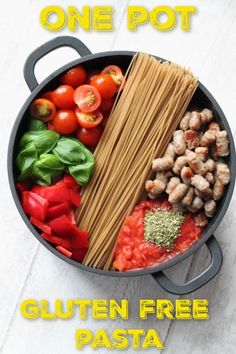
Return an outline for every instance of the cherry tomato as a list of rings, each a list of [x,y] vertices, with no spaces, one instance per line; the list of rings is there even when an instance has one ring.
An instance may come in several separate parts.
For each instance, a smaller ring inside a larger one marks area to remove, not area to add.
[[[75,111],[78,121],[80,125],[81,126],[85,128],[92,128],[100,124],[103,119],[103,116],[101,112],[100,111],[96,111],[91,113],[85,113],[80,111],[78,107]]]
[[[101,97],[97,89],[94,87],[90,85],[82,85],[75,90],[74,95],[74,101],[78,106],[80,111],[82,112],[89,113],[94,111],[97,110],[101,103]]]
[[[48,131],[49,130],[55,131],[54,125],[53,125],[52,121],[49,121],[47,124]]]
[[[90,84],[92,79],[96,76],[100,74],[100,71],[97,69],[95,69],[93,70],[89,72],[88,71],[87,80],[86,82],[89,84]]]
[[[84,144],[88,146],[96,146],[98,143],[101,137],[103,131],[101,127],[99,126],[95,126],[95,127],[88,129],[87,129],[83,127],[79,127],[76,133],[76,135],[77,139],[81,141]]]
[[[66,135],[73,133],[78,127],[78,123],[76,115],[74,112],[74,110],[58,110],[55,117],[52,122],[52,124],[54,128],[55,131],[61,134]]]
[[[115,99],[116,98],[112,97],[106,100],[102,100],[101,104],[99,109],[100,109],[103,114],[103,112],[105,113],[110,112],[114,104],[115,100]]]
[[[76,88],[81,85],[85,83],[87,76],[87,74],[85,70],[82,66],[78,66],[76,67],[71,69],[63,75],[60,79],[63,85],[69,85],[73,87],[74,88]]]
[[[109,65],[102,70],[102,74],[106,74],[110,75],[115,82],[118,87],[120,87],[124,79],[124,77],[121,70],[118,66],[114,65]]]
[[[41,98],[34,100],[30,107],[30,113],[32,117],[42,121],[46,122],[54,118],[55,114],[56,114],[56,110],[55,106],[50,100],[42,98]]]
[[[58,88],[53,91],[51,95],[53,103],[54,103],[57,108],[64,109],[69,109],[74,108],[75,104],[73,98],[74,90],[72,86],[66,85],[60,85]]]
[[[107,74],[102,74],[95,76],[91,81],[91,85],[97,88],[102,98],[102,99],[106,100],[114,96],[114,95],[117,91],[117,87],[113,79]]]

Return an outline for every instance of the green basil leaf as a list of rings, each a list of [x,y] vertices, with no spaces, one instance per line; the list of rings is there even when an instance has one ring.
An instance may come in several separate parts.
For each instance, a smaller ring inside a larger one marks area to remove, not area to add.
[[[18,170],[19,168],[20,174],[17,180],[24,180],[30,177],[32,173],[35,161],[36,162],[38,158],[38,156],[37,151],[34,144],[30,143],[26,145],[24,149],[22,149],[16,158],[16,163]]]
[[[73,165],[75,166],[70,165],[68,169],[70,174],[72,175],[79,185],[83,186],[88,183],[89,180],[94,171],[94,166],[95,166],[94,162],[89,162],[89,161],[83,164]]]
[[[33,118],[29,120],[28,125],[28,130],[31,131],[36,131],[47,130],[47,125],[43,121],[35,119],[33,119]]]
[[[51,184],[53,179],[57,178],[61,175],[65,168],[64,164],[60,161],[52,154],[42,154],[36,162],[35,162],[33,170],[32,177],[42,184],[48,185]]]
[[[66,164],[71,165],[78,164],[84,162],[86,162],[86,150],[87,150],[84,145],[80,143],[77,139],[64,137],[61,137],[58,141],[56,146],[53,150],[53,154],[61,161]]]
[[[24,148],[28,143],[32,143],[34,144],[37,151],[38,155],[45,153],[46,153],[52,150],[56,144],[60,136],[59,134],[53,131],[49,130],[41,130],[39,131],[29,131],[23,135],[20,141],[20,148]]]

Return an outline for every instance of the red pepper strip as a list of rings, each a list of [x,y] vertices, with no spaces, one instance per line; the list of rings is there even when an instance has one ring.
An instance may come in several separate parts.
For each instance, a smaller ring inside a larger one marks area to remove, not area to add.
[[[67,190],[69,191],[69,199],[70,203],[72,203],[75,207],[79,207],[80,205],[81,198],[80,196],[80,192],[78,192],[72,189]]]
[[[80,190],[80,186],[73,177],[67,174],[65,174],[63,178],[63,181],[67,188],[72,189],[76,191],[78,191],[79,188]]]
[[[32,191],[45,198],[50,202],[60,203],[61,202],[65,202],[69,201],[69,191],[68,189],[63,182],[62,180],[54,185],[50,186],[33,186]]]
[[[48,200],[32,192],[31,192],[26,191],[22,193],[22,206],[25,212],[31,216],[32,216],[42,221],[44,221],[44,220],[46,216],[48,206],[49,202],[48,204]]]
[[[72,223],[66,215],[63,215],[59,217],[54,219],[53,219],[48,223],[49,225],[56,234],[63,238],[76,237],[78,230],[76,226]]]
[[[42,238],[43,238],[47,241],[53,244],[57,245],[61,245],[63,240],[63,239],[58,237],[53,234],[50,235],[44,232],[44,233],[41,234]]]
[[[71,208],[68,202],[62,202],[64,203],[59,203],[48,207],[47,215],[46,215],[48,219],[52,219],[60,216],[66,214],[70,213],[71,209]]]
[[[29,182],[27,181],[22,181],[24,182],[20,182],[16,183],[16,187],[21,193],[25,191],[29,191],[30,189]]]
[[[70,251],[72,250],[72,243],[70,239],[63,239],[61,244],[59,245],[65,248]]]
[[[72,249],[72,259],[73,259],[79,262],[82,262],[87,252],[87,248],[82,248],[78,249]]]
[[[69,258],[71,258],[72,254],[72,252],[68,251],[68,250],[61,246],[57,246],[56,249],[61,253]]]
[[[45,233],[51,235],[52,233],[51,227],[47,225],[41,221],[34,217],[31,217],[30,220],[31,223],[39,229]]]
[[[73,249],[77,249],[84,248],[88,249],[89,244],[88,239],[89,233],[86,231],[84,231],[77,229],[77,233],[76,237],[73,237],[72,242]]]

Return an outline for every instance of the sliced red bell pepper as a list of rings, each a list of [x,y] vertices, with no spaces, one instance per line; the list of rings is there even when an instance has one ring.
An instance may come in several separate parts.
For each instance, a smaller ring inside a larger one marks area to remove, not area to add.
[[[72,238],[72,243],[73,249],[77,249],[84,248],[88,249],[89,244],[88,239],[89,233],[86,231],[79,230],[77,227],[77,235]]]
[[[32,192],[30,192],[26,191],[22,193],[22,206],[25,212],[31,216],[32,216],[42,221],[45,219],[48,207],[48,200]]]
[[[72,189],[70,189],[68,190],[69,194],[69,199],[70,203],[74,205],[75,207],[79,207],[80,205],[81,200],[80,193],[81,192],[78,192]]]
[[[51,227],[44,223],[38,219],[34,217],[31,216],[30,218],[30,222],[39,229],[45,233],[51,235],[52,232]]]
[[[50,186],[33,186],[32,191],[45,198],[50,202],[58,203],[62,202],[66,202],[69,201],[69,191],[68,189],[63,182],[62,180],[54,185]]]
[[[70,251],[72,250],[72,243],[70,239],[63,239],[61,244],[59,245]]]
[[[47,213],[47,217],[48,219],[52,219],[60,216],[65,214],[69,214],[71,212],[71,208],[68,202],[64,202],[62,203],[58,203],[54,205],[48,207]]]
[[[58,245],[58,246],[62,244],[63,239],[58,237],[53,234],[50,235],[44,232],[44,233],[41,234],[42,238],[43,238],[47,241],[53,244]]]
[[[73,224],[72,223],[66,215],[63,215],[59,217],[54,219],[53,219],[48,223],[52,230],[61,237],[63,238],[67,238],[74,237],[76,234],[77,236],[77,227]]]
[[[20,182],[16,183],[16,186],[17,190],[21,192],[21,193],[25,191],[29,191],[30,190],[30,186],[28,181],[22,181],[24,182]]]
[[[57,246],[56,249],[61,253],[69,258],[71,258],[72,254],[72,252],[68,251],[68,250],[61,246]]]
[[[63,181],[67,188],[72,189],[76,191],[78,191],[79,188],[80,190],[80,187],[76,181],[71,175],[65,174],[63,178]]]
[[[72,249],[72,259],[73,259],[79,262],[82,262],[87,252],[87,248],[82,248],[78,249]]]

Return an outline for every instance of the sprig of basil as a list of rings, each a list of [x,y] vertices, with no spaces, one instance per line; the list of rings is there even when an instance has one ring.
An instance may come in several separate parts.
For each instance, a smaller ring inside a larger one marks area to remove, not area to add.
[[[36,131],[32,130],[24,134],[20,140],[20,149],[25,147],[28,143],[32,143],[34,144],[37,151],[38,155],[45,153],[47,153],[53,149],[57,142],[60,136],[59,134],[53,131],[49,130],[42,130]]]
[[[43,184],[47,185],[51,184],[53,180],[59,178],[64,170],[65,169],[65,165],[60,161],[52,154],[41,154],[39,158],[34,164],[32,175],[32,177],[41,182],[41,186]]]
[[[34,165],[38,158],[38,154],[34,144],[33,143],[29,143],[21,150],[16,159],[16,164],[20,172],[20,174],[18,178],[19,181],[24,180],[30,177],[32,174],[33,169]]]
[[[42,121],[35,119],[30,119],[28,123],[28,130],[31,131],[36,131],[47,130],[47,125]]]

